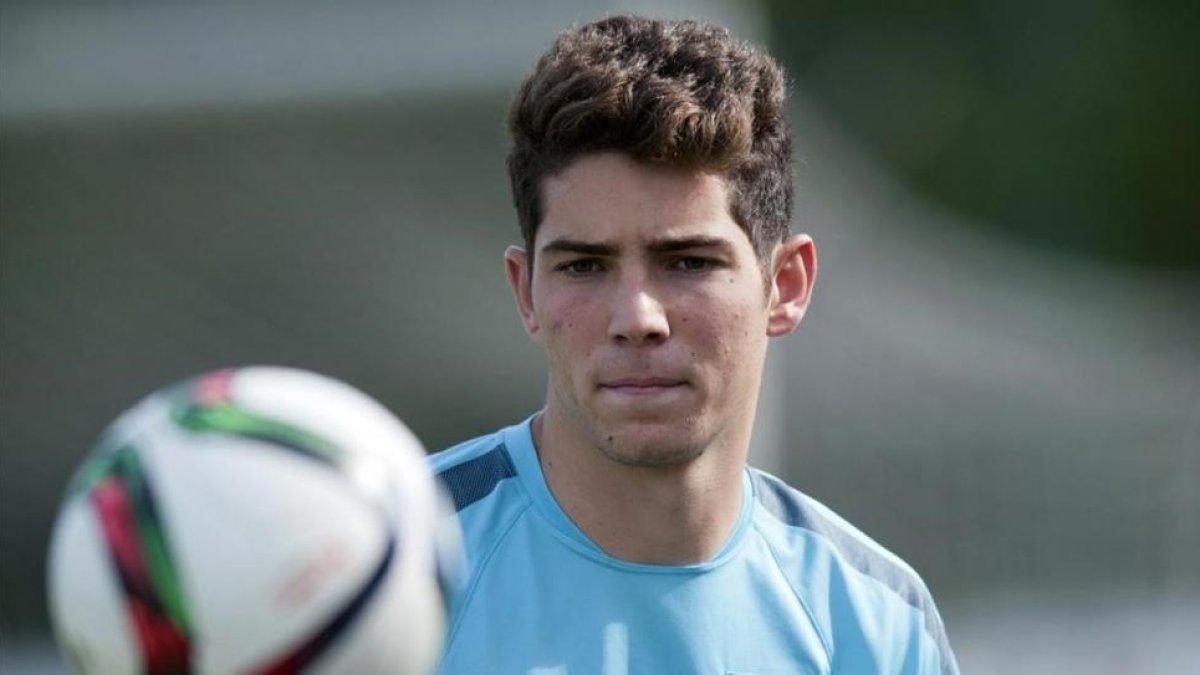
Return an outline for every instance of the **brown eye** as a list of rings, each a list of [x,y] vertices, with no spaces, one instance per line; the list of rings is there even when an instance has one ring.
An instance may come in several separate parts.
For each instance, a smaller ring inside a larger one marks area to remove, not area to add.
[[[698,272],[708,270],[713,266],[712,261],[706,258],[693,256],[687,256],[676,259],[672,266],[679,271],[692,272]]]
[[[600,263],[594,259],[581,259],[564,263],[557,268],[570,276],[585,276],[597,273],[601,271]]]

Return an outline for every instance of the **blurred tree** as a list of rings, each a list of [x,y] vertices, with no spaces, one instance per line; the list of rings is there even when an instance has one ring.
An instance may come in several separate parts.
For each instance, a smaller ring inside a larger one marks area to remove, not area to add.
[[[921,193],[968,215],[981,224],[1036,245],[1133,264],[1200,270],[1200,192],[1197,188],[1199,96],[1195,71],[1200,59],[1200,4],[1186,0],[1140,3],[1105,0],[923,2],[907,0],[892,3],[767,0],[773,49],[789,68],[795,83]]]

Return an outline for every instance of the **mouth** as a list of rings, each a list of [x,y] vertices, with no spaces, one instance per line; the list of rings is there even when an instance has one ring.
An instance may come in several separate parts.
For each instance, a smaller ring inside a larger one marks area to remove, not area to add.
[[[631,378],[623,378],[602,382],[599,386],[600,390],[628,396],[651,396],[675,391],[689,385],[685,380],[670,378],[648,377],[635,377]]]

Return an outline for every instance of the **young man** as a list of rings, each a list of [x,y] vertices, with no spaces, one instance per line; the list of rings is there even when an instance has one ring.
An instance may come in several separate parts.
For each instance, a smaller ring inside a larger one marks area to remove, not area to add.
[[[784,81],[770,57],[708,25],[616,17],[564,31],[522,86],[511,109],[510,175],[525,246],[506,251],[507,273],[526,332],[546,351],[549,374],[545,407],[524,422],[441,452],[431,460],[454,500],[466,545],[468,571],[464,591],[455,606],[442,673],[957,673],[940,618],[922,582],[906,565],[818,503],[746,464],[768,340],[794,331],[808,306],[818,268],[812,239],[788,234],[792,198],[791,137],[784,116]]]

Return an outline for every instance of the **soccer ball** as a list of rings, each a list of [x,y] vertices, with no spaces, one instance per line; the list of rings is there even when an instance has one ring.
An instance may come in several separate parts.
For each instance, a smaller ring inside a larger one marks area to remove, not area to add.
[[[49,601],[56,638],[74,667],[84,673],[432,673],[442,646],[456,543],[418,439],[399,421],[369,397],[342,383],[305,371],[271,367],[250,367],[210,373],[151,395],[112,424],[69,488],[54,528],[48,562]]]

